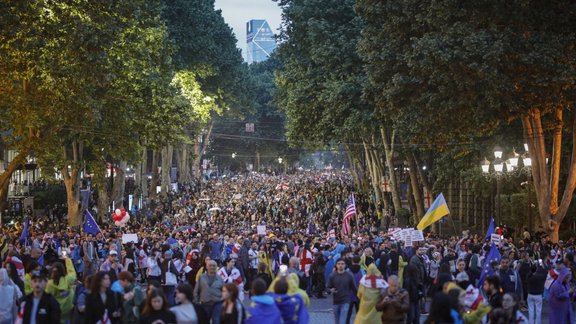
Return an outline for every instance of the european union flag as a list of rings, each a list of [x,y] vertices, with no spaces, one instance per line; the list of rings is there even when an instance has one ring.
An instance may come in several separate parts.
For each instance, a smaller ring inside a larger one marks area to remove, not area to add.
[[[25,244],[28,238],[29,226],[30,221],[30,217],[26,217],[26,220],[24,228],[21,234],[21,236],[19,240],[20,242],[20,244]]]
[[[494,274],[494,270],[491,266],[491,262],[495,262],[499,263],[501,259],[501,255],[496,244],[492,243],[491,246],[490,250],[485,260],[478,284],[478,287],[482,287],[485,278]]]
[[[101,231],[98,225],[91,214],[90,214],[88,210],[85,211],[85,215],[84,232],[86,233],[90,233],[94,235]]]
[[[492,216],[490,224],[488,228],[485,240],[489,240],[491,239],[491,235],[495,233],[495,228],[494,219]]]
[[[304,324],[309,322],[309,315],[301,296],[296,294],[294,295],[268,294],[273,297],[277,307],[280,311],[284,324]]]

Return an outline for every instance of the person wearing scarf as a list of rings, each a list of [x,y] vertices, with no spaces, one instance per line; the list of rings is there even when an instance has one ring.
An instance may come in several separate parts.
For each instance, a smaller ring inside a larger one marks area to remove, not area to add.
[[[381,289],[384,289],[388,287],[387,283],[383,278],[380,271],[379,271],[374,263],[373,263],[368,266],[367,271],[360,281],[359,287],[357,295],[360,301],[359,309],[354,322],[355,324],[368,323],[382,323],[381,319],[382,313],[376,310],[376,305],[380,296]]]

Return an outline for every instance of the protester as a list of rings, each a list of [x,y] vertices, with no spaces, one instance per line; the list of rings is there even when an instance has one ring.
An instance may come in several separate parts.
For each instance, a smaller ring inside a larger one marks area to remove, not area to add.
[[[375,264],[370,264],[365,275],[360,279],[358,287],[358,297],[360,301],[359,309],[354,321],[355,324],[372,323],[382,323],[382,313],[375,308],[380,297],[381,290],[387,288],[388,284],[383,278]]]
[[[213,311],[214,305],[222,300],[222,294],[221,292],[224,282],[220,276],[216,272],[217,263],[213,260],[207,261],[207,272],[201,275],[194,289],[194,301],[200,304],[208,316],[212,318],[214,313]]]
[[[86,305],[88,305],[85,310],[87,323],[95,324],[99,321],[106,322],[108,319],[112,324],[121,323],[122,315],[122,297],[117,293],[110,290],[111,284],[110,276],[108,272],[100,271],[92,278],[90,293],[86,299]]]
[[[32,323],[33,318],[35,323],[59,323],[61,315],[60,307],[56,299],[50,294],[45,292],[45,289],[47,282],[45,275],[39,271],[33,271],[31,274],[31,279],[32,293],[25,296],[20,304],[20,308],[18,316],[22,321],[24,323]]]
[[[224,284],[222,288],[222,301],[215,304],[212,320],[212,324],[232,324],[243,323],[245,316],[244,308],[239,298],[239,290],[237,285],[229,282]]]
[[[401,324],[405,323],[410,307],[409,293],[399,285],[399,278],[395,275],[388,276],[388,287],[383,290],[376,305],[376,310],[382,313],[381,320],[382,318],[382,323]]]
[[[267,285],[262,279],[256,278],[252,284],[251,297],[250,296],[251,301],[246,310],[246,317],[245,324],[279,323],[282,323],[281,313],[276,305],[272,296],[266,294]]]
[[[542,311],[543,300],[544,286],[547,274],[545,269],[539,265],[534,273],[528,274],[527,279],[527,303],[529,316],[528,318],[530,323],[539,324],[541,323],[541,319]]]
[[[16,318],[17,314],[18,306],[18,302],[22,296],[22,292],[20,290],[12,281],[8,276],[6,269],[0,269],[0,324],[12,324]]]
[[[144,294],[141,290],[137,283],[135,283],[135,279],[132,273],[127,271],[123,271],[118,274],[118,279],[124,291],[123,298],[123,303],[122,310],[123,308],[122,321],[123,324],[133,324],[138,323],[140,315],[140,306],[144,302],[145,298]]]
[[[61,323],[64,324],[69,321],[73,308],[74,290],[74,286],[76,279],[76,272],[71,259],[63,256],[66,265],[62,264],[62,262],[57,262],[52,266],[51,275],[46,287],[46,292],[55,297],[59,304],[61,313]]]
[[[345,263],[344,259],[338,259],[336,262],[336,271],[331,274],[328,281],[328,288],[331,292],[333,296],[334,315],[336,324],[345,324],[351,299],[351,294],[357,294],[357,287],[351,274],[345,270]]]
[[[153,288],[147,295],[146,301],[144,305],[140,319],[138,324],[149,324],[162,323],[169,324],[176,323],[176,317],[174,313],[170,311],[167,300],[162,290],[157,288]]]
[[[197,324],[206,323],[210,321],[210,320],[204,311],[200,306],[193,304],[193,290],[190,284],[182,283],[177,286],[176,291],[175,300],[178,306],[174,306],[170,309],[176,316],[177,324]]]
[[[574,288],[570,287],[569,282],[571,278],[571,271],[567,268],[563,267],[559,272],[558,277],[551,286],[549,300],[549,323],[574,323],[575,320],[571,303],[571,300],[574,296]]]
[[[512,293],[506,293],[502,298],[502,308],[508,312],[509,316],[513,321],[513,323],[522,324],[527,324],[528,322],[527,318],[520,312],[519,307],[519,302],[520,300],[518,296]]]

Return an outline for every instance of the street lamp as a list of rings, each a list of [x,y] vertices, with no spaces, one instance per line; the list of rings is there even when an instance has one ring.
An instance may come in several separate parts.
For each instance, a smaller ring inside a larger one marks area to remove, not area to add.
[[[490,162],[485,158],[483,162],[481,163],[482,173],[486,176],[494,175],[496,179],[496,189],[497,205],[496,214],[497,222],[500,223],[501,217],[501,199],[500,195],[501,187],[501,179],[507,172],[511,172],[515,166],[518,162],[518,158],[514,156],[511,160],[506,161],[502,160],[503,152],[502,148],[499,146],[495,146],[493,154],[495,158],[492,164],[494,171],[491,175],[490,168]]]
[[[283,160],[280,156],[278,159],[278,163],[281,164],[282,164]]]

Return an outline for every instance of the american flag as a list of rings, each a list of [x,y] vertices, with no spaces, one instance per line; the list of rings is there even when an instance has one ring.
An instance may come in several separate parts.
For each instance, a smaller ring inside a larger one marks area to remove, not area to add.
[[[348,235],[351,233],[350,222],[351,219],[356,216],[356,211],[354,198],[354,194],[351,194],[349,200],[343,219],[341,232],[342,236]]]

